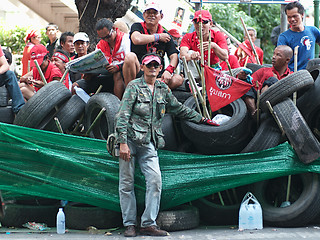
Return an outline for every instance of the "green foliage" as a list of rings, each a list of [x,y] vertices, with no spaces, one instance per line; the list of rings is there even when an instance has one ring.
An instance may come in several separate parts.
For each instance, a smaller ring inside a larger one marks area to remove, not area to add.
[[[26,35],[26,33],[28,29],[27,27],[21,27],[17,26],[16,28],[7,30],[4,26],[0,26],[0,44],[3,46],[10,47],[14,55],[15,54],[22,54],[23,50],[25,46],[25,42],[24,39]],[[42,44],[46,45],[46,41],[48,41],[48,38],[45,33],[46,31],[45,29],[41,29],[42,38],[41,41]]]
[[[243,41],[244,31],[240,19],[242,17],[247,26],[254,27],[257,31],[258,37],[261,41],[261,47],[264,52],[264,63],[271,63],[271,59],[273,54],[274,46],[271,42],[270,37],[272,29],[276,26],[280,24],[280,5],[276,4],[251,4],[250,7],[251,16],[248,16],[248,4],[212,4],[207,6],[212,15],[214,20],[219,24],[233,36],[240,41]]]
[[[261,41],[261,47],[264,51],[264,62],[271,63],[271,59],[273,54],[274,46],[271,42],[270,38],[272,29],[280,24],[280,4],[251,4],[250,8],[251,15],[257,23],[257,36]],[[244,7],[249,7],[244,4],[238,4],[239,9],[244,10]]]
[[[240,41],[244,40],[243,39],[243,27],[240,18],[241,16],[248,27],[249,26],[255,27],[256,23],[254,19],[250,17],[244,12],[240,10],[237,8],[237,4],[212,4],[210,9],[209,10],[212,15],[214,21],[221,25],[222,27],[230,33],[237,39]]]

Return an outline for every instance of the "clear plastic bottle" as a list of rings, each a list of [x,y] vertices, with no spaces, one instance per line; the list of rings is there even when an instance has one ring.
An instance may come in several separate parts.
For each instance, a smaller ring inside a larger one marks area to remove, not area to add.
[[[59,208],[59,210],[57,214],[56,223],[57,233],[60,234],[64,234],[65,232],[65,215],[63,211],[63,208]]]

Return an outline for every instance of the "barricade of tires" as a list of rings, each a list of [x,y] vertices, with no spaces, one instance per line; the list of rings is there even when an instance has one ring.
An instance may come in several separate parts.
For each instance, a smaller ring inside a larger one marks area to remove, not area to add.
[[[292,74],[273,85],[265,92],[261,96],[260,106],[263,114],[259,127],[255,128],[256,124],[249,116],[244,101],[239,99],[222,108],[219,113],[231,117],[228,121],[216,127],[193,123],[178,119],[168,114],[163,118],[162,127],[166,143],[165,150],[177,151],[212,155],[259,151],[276,146],[284,141],[288,140],[295,150],[301,161],[307,164],[317,159],[320,155],[319,133],[320,107],[319,77],[320,69],[313,67],[312,73],[302,70]],[[274,179],[213,194],[198,200],[192,204],[200,210],[181,208],[170,210],[166,213],[161,212],[158,219],[158,223],[163,229],[172,230],[178,230],[189,221],[190,228],[196,226],[198,222],[184,219],[191,212],[194,217],[199,216],[200,220],[212,225],[231,224],[236,224],[240,202],[247,190],[253,192],[262,205],[265,223],[269,225],[290,227],[306,225],[320,213],[319,202],[320,197],[318,174],[311,174],[292,175],[294,183],[289,199],[283,197],[284,190],[288,177]],[[109,93],[101,93],[94,95],[85,105],[77,96],[73,96],[58,82],[54,81],[42,88],[20,111],[14,120],[14,124],[52,131],[59,131],[53,119],[57,117],[64,132],[74,134],[76,128],[81,129],[82,133],[91,130],[88,136],[100,139],[107,139],[108,135],[114,131],[114,118],[119,106],[120,102],[115,96]],[[187,89],[182,88],[174,92],[178,99],[190,108],[196,109],[196,102]],[[283,129],[281,131],[269,110],[265,101],[269,101],[277,115]],[[290,98],[294,92],[298,92],[297,107]],[[170,226],[174,219],[180,219],[175,227]],[[281,188],[273,193],[272,186]],[[169,218],[165,221],[160,219],[167,214]],[[280,205],[285,202],[291,203],[285,207]],[[78,212],[79,207],[72,206]],[[96,119],[100,112],[101,117]],[[307,202],[306,206],[301,202]],[[176,211],[173,215],[170,211]],[[187,211],[182,213],[177,211]],[[66,211],[66,220],[68,215]]]
[[[9,100],[9,95],[7,90],[5,86],[1,86],[0,89],[0,122],[9,123],[13,123],[14,117],[14,115],[11,108],[11,103]]]

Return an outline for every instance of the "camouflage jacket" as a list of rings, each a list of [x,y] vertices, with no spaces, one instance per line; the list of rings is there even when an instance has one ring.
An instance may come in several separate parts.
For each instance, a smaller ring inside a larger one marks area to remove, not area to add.
[[[154,93],[153,95],[146,83],[143,76],[142,77],[131,81],[127,86],[120,105],[119,111],[116,116],[116,122],[115,127],[117,142],[120,143],[127,143],[127,138],[129,138],[139,145],[147,144],[153,141],[156,148],[162,148],[165,144],[161,127],[162,120],[165,114],[166,113],[170,113],[184,119],[188,119],[194,122],[200,122],[202,117],[199,113],[181,104],[174,96],[171,91],[165,83],[156,80],[154,88]]]

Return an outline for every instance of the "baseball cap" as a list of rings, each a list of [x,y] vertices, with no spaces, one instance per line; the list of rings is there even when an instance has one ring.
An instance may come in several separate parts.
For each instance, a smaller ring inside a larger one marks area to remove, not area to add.
[[[163,11],[162,10],[159,4],[153,1],[150,2],[145,5],[144,12],[150,9],[154,9],[159,12]]]
[[[181,36],[181,35],[177,29],[172,29],[167,32],[173,37],[178,38],[182,37]]]
[[[155,61],[160,64],[161,64],[161,62],[160,57],[153,55],[148,55],[150,56],[146,56],[142,61],[142,64],[146,65],[147,64],[153,61]]]
[[[35,61],[36,59],[40,66],[42,64],[44,57],[48,52],[45,46],[41,44],[37,44],[39,45],[35,45],[31,50],[31,55],[30,67],[34,67],[35,66],[34,59]]]
[[[208,20],[212,21],[212,16],[208,10],[199,10],[195,12],[193,20],[198,19],[200,18],[200,14],[201,14],[202,20]]]
[[[75,42],[80,40],[85,42],[89,42],[89,38],[87,34],[84,32],[79,32],[74,35],[73,43],[75,43]]]

